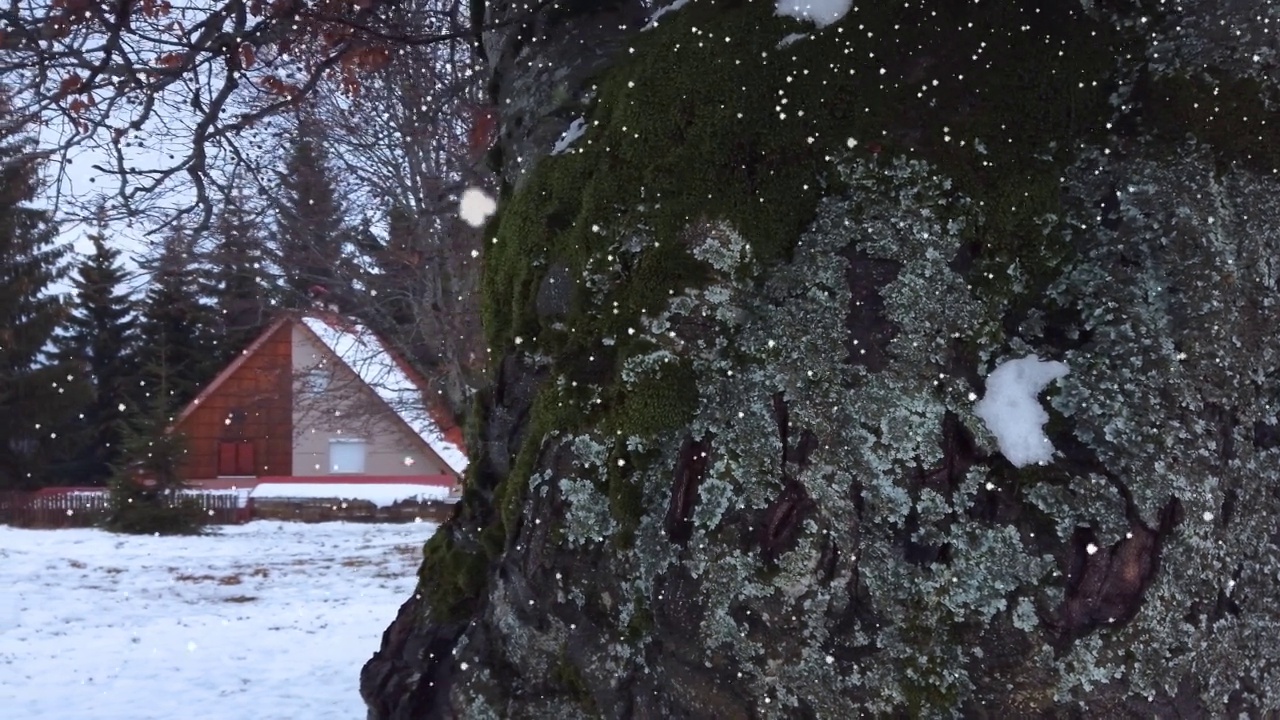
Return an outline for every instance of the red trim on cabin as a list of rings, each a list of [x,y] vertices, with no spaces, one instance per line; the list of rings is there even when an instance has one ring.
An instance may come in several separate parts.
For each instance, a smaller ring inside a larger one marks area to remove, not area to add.
[[[443,402],[438,396],[434,396],[428,391],[429,385],[421,375],[400,356],[400,354],[379,339],[385,351],[404,373],[422,392],[428,415],[440,431],[446,441],[454,445],[466,456],[466,451],[463,428],[458,424],[452,413],[448,411]]]
[[[365,476],[343,477],[309,476],[266,476],[257,478],[257,483],[322,484],[416,484],[432,486],[452,487],[458,484],[455,477],[448,475],[412,475],[408,476]]]
[[[272,476],[194,480],[188,481],[188,486],[193,489],[243,489],[248,490],[265,483],[282,484],[352,484],[360,485],[395,484],[407,484],[451,488],[460,487],[457,479],[450,475],[409,475],[407,476],[366,476],[344,477],[316,476]]]
[[[192,489],[201,490],[250,490],[257,485],[260,480],[256,477],[238,477],[236,478],[223,478],[196,480],[189,480],[185,483]]]

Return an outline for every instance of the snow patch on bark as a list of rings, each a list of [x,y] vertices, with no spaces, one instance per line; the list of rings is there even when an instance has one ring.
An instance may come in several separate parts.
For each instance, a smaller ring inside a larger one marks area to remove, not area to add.
[[[553,147],[550,155],[559,155],[569,151],[574,143],[586,133],[586,119],[579,117],[573,121],[557,141]]]
[[[811,21],[818,27],[822,28],[837,22],[847,14],[852,6],[852,0],[777,0],[777,15]]]
[[[986,394],[974,407],[974,413],[981,418],[996,439],[1001,452],[1014,466],[1021,467],[1034,463],[1049,463],[1052,459],[1054,447],[1042,429],[1050,418],[1036,398],[1050,383],[1068,374],[1069,370],[1064,363],[1045,361],[1034,355],[1003,362],[988,376]]]

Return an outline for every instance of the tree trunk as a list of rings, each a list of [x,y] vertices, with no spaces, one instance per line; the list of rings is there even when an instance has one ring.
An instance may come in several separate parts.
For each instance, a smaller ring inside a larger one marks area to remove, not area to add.
[[[485,37],[503,122],[501,167],[509,186],[485,244],[484,309],[495,379],[479,405],[472,475],[455,518],[427,544],[420,582],[361,675],[370,718],[497,717],[848,717],[870,715],[1032,717],[1256,716],[1280,707],[1280,495],[1280,344],[1276,343],[1280,138],[1273,28],[1280,15],[1264,1],[1047,4],[1008,1],[865,4],[825,29],[773,14],[775,2],[696,0],[640,34],[629,7],[571,3]],[[1032,354],[1068,367],[1013,431],[1035,439],[1037,405],[1045,407],[1052,461],[1026,464],[974,411],[995,366]],[[580,115],[589,123],[567,152],[547,157],[559,133]],[[490,5],[491,22],[515,11]]]

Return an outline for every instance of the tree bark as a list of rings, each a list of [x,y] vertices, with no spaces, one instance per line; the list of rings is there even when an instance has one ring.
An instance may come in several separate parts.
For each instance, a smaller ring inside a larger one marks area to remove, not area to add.
[[[697,0],[644,31],[633,4],[567,4],[486,34],[506,191],[486,243],[483,307],[495,371],[478,409],[472,475],[455,517],[427,544],[419,589],[404,605],[360,679],[370,718],[531,717],[1172,716],[1266,715],[1280,707],[1280,551],[1280,343],[1276,343],[1280,143],[1275,46],[1266,32],[1280,17],[1266,2],[1096,3],[1051,8],[1009,0],[859,8],[825,29],[773,14],[774,3]],[[1015,467],[973,408],[997,364],[1031,354],[1070,368],[1043,396],[1053,461]],[[588,130],[565,151],[549,156],[559,134],[580,116]],[[501,22],[516,8],[490,5],[488,20]]]

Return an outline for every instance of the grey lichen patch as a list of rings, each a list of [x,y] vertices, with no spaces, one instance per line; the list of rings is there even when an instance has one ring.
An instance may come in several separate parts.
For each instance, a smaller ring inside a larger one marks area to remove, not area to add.
[[[727,222],[721,221],[717,223],[691,228],[692,254],[696,259],[707,264],[715,271],[725,277],[751,275],[752,256],[751,247],[747,240]]]
[[[1276,85],[1280,80],[1280,59],[1274,41],[1275,28],[1280,24],[1280,8],[1268,0],[1246,0],[1230,3],[1218,3],[1211,0],[1187,0],[1174,11],[1170,8],[1158,7],[1127,21],[1140,27],[1153,38],[1146,51],[1147,62],[1153,70],[1162,74],[1195,74],[1207,67],[1223,68],[1238,77],[1249,77]]]
[[[546,618],[541,624],[538,632],[531,631],[528,620],[528,614],[535,611],[526,606],[522,607],[518,594],[506,580],[498,579],[493,584],[490,597],[492,601],[488,611],[493,624],[502,631],[509,654],[532,679],[546,677],[559,660],[559,655],[567,636],[567,628],[556,618]]]
[[[565,515],[567,541],[571,547],[593,542],[602,542],[614,534],[617,526],[610,512],[608,496],[590,480],[571,477],[561,477],[559,481],[560,492],[569,505]]]
[[[485,665],[478,663],[474,659],[470,662],[464,660],[459,662],[460,676],[451,689],[454,703],[468,708],[468,716],[481,720],[498,720],[504,716],[501,685]]]
[[[792,254],[757,290],[738,253],[692,252],[708,265],[708,284],[673,292],[636,322],[636,352],[621,362],[618,383],[633,390],[679,363],[699,391],[686,431],[696,437],[714,431],[713,449],[693,512],[693,537],[682,547],[669,542],[663,527],[680,429],[568,436],[582,473],[546,478],[564,498],[568,545],[593,552],[608,583],[581,574],[564,591],[578,608],[608,617],[601,631],[615,640],[594,659],[621,674],[645,671],[649,608],[662,578],[678,568],[696,581],[703,662],[741,668],[753,707],[778,718],[802,709],[835,715],[852,705],[872,713],[908,712],[944,716],[997,690],[976,674],[985,643],[1007,644],[997,632],[1015,633],[1018,657],[1001,676],[1016,707],[1034,713],[1121,681],[1150,694],[1170,692],[1183,674],[1206,678],[1206,698],[1236,688],[1242,672],[1256,684],[1258,708],[1273,702],[1277,663],[1234,618],[1251,612],[1249,628],[1280,629],[1264,599],[1279,568],[1275,548],[1255,540],[1276,532],[1276,500],[1255,482],[1280,453],[1253,443],[1254,422],[1276,417],[1276,352],[1261,329],[1277,277],[1273,249],[1258,228],[1269,217],[1232,213],[1236,201],[1271,209],[1262,189],[1232,176],[1221,178],[1193,159],[1172,171],[1130,160],[1117,229],[1099,228],[1090,198],[1116,180],[1091,176],[1106,156],[1086,155],[1074,170],[1061,228],[1078,248],[1043,296],[1018,300],[1038,307],[1042,321],[1008,337],[999,295],[970,288],[950,265],[979,209],[923,162],[840,162],[848,194],[826,200]],[[981,372],[1000,354],[1035,351],[1061,357],[1073,371],[1050,396],[1054,431],[1076,442],[1070,463],[1018,470],[998,462],[944,474],[946,485],[926,485],[922,478],[945,461],[943,419],[950,413],[992,447],[969,407],[979,390],[959,367]],[[1056,651],[1045,626],[1063,600],[1062,556],[1077,528],[1088,528],[1100,549],[1125,543],[1135,521],[1154,529],[1171,497],[1180,500],[1187,518],[1163,546],[1163,563],[1134,619],[1101,618],[1101,626]],[[849,247],[899,268],[882,288],[894,373],[876,373],[850,361],[842,341],[852,296],[846,278]],[[621,519],[607,482],[619,461],[641,457],[623,476],[634,495],[630,552],[601,551]],[[981,497],[1000,491],[1055,523],[1046,526],[975,520],[969,513]],[[789,520],[773,518],[769,510],[796,485],[810,501]],[[767,557],[759,545],[767,522],[790,522],[783,545]],[[1163,218],[1156,190],[1168,181],[1187,202]],[[1258,665],[1243,669],[1228,656],[1241,643],[1255,648]],[[1056,332],[1064,312],[1084,318],[1073,337]],[[928,550],[913,560],[903,553],[908,541]],[[811,446],[801,460],[796,446],[803,436]],[[1149,174],[1177,172],[1181,184]]]
[[[870,172],[861,163],[849,167],[841,174],[853,192],[870,200],[852,208],[847,222],[855,222],[860,229],[858,247],[873,256],[898,262],[904,267],[885,292],[889,314],[905,331],[897,340],[906,344],[896,354],[937,363],[938,349],[921,346],[925,333],[911,332],[925,325],[946,331],[938,342],[979,322],[993,319],[972,316],[977,307],[964,278],[946,266],[959,251],[967,225],[979,215],[969,199],[955,190],[947,176],[922,172],[929,166],[919,161],[896,161]],[[893,199],[892,204],[882,202],[886,195]]]
[[[1050,292],[1050,304],[1079,312],[1085,332],[1062,357],[1072,370],[1052,405],[1070,420],[1074,432],[1125,489],[1141,522],[1153,527],[1171,496],[1182,502],[1183,521],[1164,549],[1161,568],[1137,617],[1108,641],[1091,641],[1088,660],[1122,666],[1139,693],[1173,692],[1180,678],[1194,676],[1203,688],[1206,707],[1221,708],[1244,676],[1250,679],[1244,707],[1273,708],[1280,704],[1280,651],[1245,637],[1275,634],[1280,617],[1274,605],[1274,579],[1280,571],[1276,547],[1269,540],[1279,528],[1280,500],[1259,479],[1274,476],[1280,454],[1255,442],[1254,422],[1275,416],[1280,347],[1273,338],[1280,244],[1268,229],[1280,221],[1280,185],[1243,172],[1220,173],[1206,147],[1188,146],[1177,161],[1085,159],[1069,179],[1075,198],[1074,221],[1091,228],[1077,260]],[[1102,227],[1087,203],[1111,188],[1117,189],[1116,221]],[[1122,512],[1111,499],[1081,513],[1097,520]],[[1072,480],[1076,494],[1092,485]]]
[[[699,489],[699,496],[693,518],[694,522],[704,533],[716,528],[727,510],[731,508],[742,508],[741,500],[737,494],[734,485],[730,482],[713,478],[703,482]],[[726,472],[722,469],[715,471],[719,474]]]
[[[735,336],[736,361],[718,357],[694,360],[704,398],[694,426],[716,427],[715,453],[695,517],[698,531],[684,562],[707,592],[702,630],[706,647],[730,654],[754,675],[755,706],[781,715],[805,702],[835,713],[854,696],[871,712],[934,712],[959,705],[972,691],[960,642],[938,642],[943,629],[977,625],[1010,608],[1006,597],[1049,576],[1051,561],[1025,550],[1017,530],[959,522],[982,474],[974,472],[952,496],[918,489],[919,472],[939,462],[943,416],[949,411],[970,420],[967,379],[951,376],[953,339],[976,344],[998,333],[999,308],[984,307],[947,263],[958,251],[968,222],[977,214],[927,164],[903,161],[883,165],[848,161],[841,169],[850,196],[822,202],[815,222],[797,244],[792,261],[773,272],[759,301],[747,307]],[[845,252],[851,246],[901,266],[896,278],[882,289],[888,318],[898,330],[888,352],[912,370],[891,375],[872,374],[846,361],[841,342],[850,301]],[[760,556],[716,541],[722,524],[765,511],[788,483],[798,481],[822,513],[801,520],[792,543],[770,568]],[[948,516],[958,521],[935,539],[950,546],[951,565],[916,568],[903,561],[900,547],[912,515],[922,523],[945,527]],[[835,637],[811,618],[869,612]],[[884,615],[871,608],[855,611],[844,589],[850,580],[862,586]],[[813,435],[813,447],[801,466],[784,458],[803,431]],[[780,393],[787,400],[789,437],[783,439],[773,398]],[[875,662],[849,664],[847,647],[874,647]],[[778,645],[778,628],[795,624],[787,644]]]
[[[1173,165],[1136,162],[1115,172],[1124,172],[1121,212],[1126,221],[1116,232],[1098,228],[1085,257],[1050,292],[1056,304],[1078,307],[1090,339],[1084,347],[1067,351],[1063,359],[1073,369],[1053,406],[1073,419],[1076,435],[1096,451],[1106,467],[1127,477],[1148,479],[1132,486],[1135,502],[1149,525],[1170,494],[1181,499],[1190,513],[1216,512],[1223,500],[1219,477],[1250,448],[1232,437],[1254,421],[1272,415],[1274,386],[1265,376],[1280,363],[1280,349],[1271,340],[1267,304],[1276,287],[1275,243],[1257,224],[1280,209],[1271,188],[1238,176],[1217,180],[1204,155]],[[1230,417],[1231,431],[1219,438],[1219,413]],[[1248,217],[1241,217],[1233,207],[1249,206]],[[1176,208],[1167,203],[1169,194],[1181,199]],[[1202,471],[1194,478],[1184,469],[1196,466]]]
[[[1017,530],[1011,527],[983,528],[970,525],[958,527],[945,538],[954,550],[954,558],[946,572],[925,583],[926,587],[935,583],[940,600],[952,614],[954,621],[989,623],[995,615],[1008,609],[1008,599],[1012,592],[1031,580],[1047,579],[1053,565],[1052,558],[1035,556],[1028,552]],[[994,567],[977,567],[978,563],[995,563]]]
[[[1053,700],[1064,705],[1069,704],[1080,693],[1087,693],[1099,686],[1124,677],[1125,671],[1123,664],[1107,662],[1103,639],[1094,636],[1074,644],[1068,655],[1058,661],[1059,672],[1059,680]]]
[[[1026,489],[1025,498],[1055,520],[1058,539],[1066,542],[1077,527],[1092,527],[1097,535],[1096,541],[1103,546],[1111,545],[1121,540],[1129,530],[1125,501],[1116,488],[1105,478],[1094,473],[1084,476],[1064,476],[1059,483],[1040,482]]]

